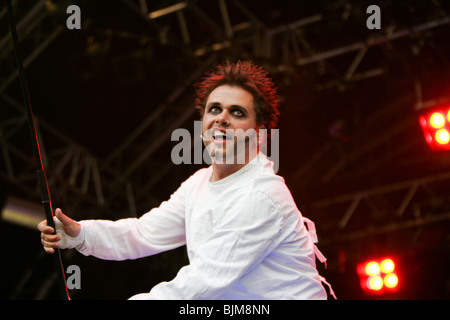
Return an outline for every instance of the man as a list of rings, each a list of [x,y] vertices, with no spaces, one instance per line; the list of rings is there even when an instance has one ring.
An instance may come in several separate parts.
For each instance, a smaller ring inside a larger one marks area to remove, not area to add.
[[[210,73],[198,84],[196,106],[200,109],[204,143],[213,160],[212,165],[198,171],[185,181],[169,199],[139,218],[122,219],[117,221],[87,220],[76,222],[64,215],[60,209],[56,210],[57,235],[52,235],[53,230],[43,221],[38,225],[45,251],[52,254],[55,248],[75,248],[83,254],[111,260],[136,259],[179,247],[186,244],[190,264],[183,267],[172,281],[159,283],[150,292],[136,295],[131,299],[326,299],[327,295],[315,265],[316,254],[320,254],[314,244],[313,224],[302,217],[283,179],[274,173],[273,164],[265,155],[257,151],[261,128],[274,129],[278,118],[278,99],[275,88],[266,71],[250,62],[224,63]],[[237,158],[243,149],[245,153],[244,161],[238,162]],[[307,221],[310,231],[304,226]]]

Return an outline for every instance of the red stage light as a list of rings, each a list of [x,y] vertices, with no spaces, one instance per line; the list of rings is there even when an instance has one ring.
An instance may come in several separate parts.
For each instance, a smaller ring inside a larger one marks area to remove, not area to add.
[[[372,276],[380,273],[380,267],[378,263],[374,261],[372,261],[367,263],[365,268],[365,272],[368,276]]]
[[[419,121],[423,131],[425,139],[430,148],[435,151],[442,150],[450,150],[450,105],[446,105],[444,106],[440,106],[421,114],[419,118]]]
[[[435,136],[436,142],[442,145],[448,144],[450,140],[450,136],[449,132],[445,129],[441,129],[437,131]]]
[[[396,266],[393,259],[389,258],[383,258],[385,259],[372,260],[362,263],[357,266],[357,270],[360,277],[360,282],[362,289],[368,292],[380,294],[387,292],[393,292],[398,290],[398,285],[399,281],[398,276],[396,272]]]
[[[382,289],[383,287],[383,279],[378,275],[370,277],[369,277],[367,281],[367,288],[371,290],[378,291]]]
[[[392,259],[386,258],[388,259],[385,259],[381,262],[380,267],[381,272],[388,274],[394,271],[395,267],[395,265]]]
[[[384,285],[389,288],[395,288],[398,284],[398,278],[396,274],[392,273],[390,273],[384,277]]]
[[[437,129],[442,128],[445,124],[445,118],[442,113],[436,112],[434,112],[430,117],[430,124],[433,128]]]

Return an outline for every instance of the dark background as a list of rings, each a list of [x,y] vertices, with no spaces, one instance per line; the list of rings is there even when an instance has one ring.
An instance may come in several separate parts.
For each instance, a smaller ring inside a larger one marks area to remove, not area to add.
[[[224,60],[250,59],[267,68],[278,86],[281,98],[279,174],[283,176],[301,212],[316,223],[320,249],[328,258],[328,267],[319,266],[320,273],[331,283],[339,299],[448,299],[450,295],[449,260],[450,152],[432,152],[425,142],[418,120],[422,105],[435,106],[449,101],[450,41],[450,3],[444,0],[400,1],[271,1],[231,0],[163,1],[17,1],[13,5],[31,101],[37,121],[53,203],[75,219],[95,218],[114,219],[141,215],[164,200],[190,175],[202,166],[190,164],[173,165],[169,154],[176,143],[169,138],[175,128],[192,130],[199,114],[193,109],[194,83],[215,64]],[[0,140],[2,151],[0,166],[1,207],[16,199],[39,205],[40,200],[34,173],[35,165],[16,68],[4,1],[0,1]],[[188,264],[184,247],[173,251],[135,261],[111,262],[83,256],[70,250],[63,252],[64,266],[75,264],[81,267],[82,288],[71,292],[72,299],[125,299],[136,293],[149,291],[153,285],[173,278],[181,266]],[[59,299],[52,260],[42,250],[37,230],[1,220],[1,299]],[[395,258],[400,280],[398,293],[369,296],[360,289],[356,265],[368,259],[387,256]],[[81,9],[81,30],[68,30],[66,7],[76,3]],[[368,5],[377,4],[381,10],[381,29],[369,30],[366,25]],[[178,5],[178,10],[157,18],[147,14]]]

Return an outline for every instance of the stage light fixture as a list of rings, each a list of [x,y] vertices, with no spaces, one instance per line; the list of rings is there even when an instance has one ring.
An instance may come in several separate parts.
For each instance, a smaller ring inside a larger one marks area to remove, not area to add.
[[[372,276],[380,273],[380,267],[378,263],[374,261],[370,261],[372,262],[367,263],[365,269],[365,271],[368,276]]]
[[[380,271],[386,274],[388,274],[394,271],[395,267],[395,265],[391,258],[387,258],[382,261],[380,265]]]
[[[445,118],[443,114],[438,112],[434,112],[430,117],[430,124],[433,128],[437,129],[442,128],[445,124]]]
[[[435,136],[436,142],[441,145],[445,145],[449,143],[450,139],[450,135],[448,131],[445,129],[440,129],[436,132]]]
[[[367,288],[371,289],[369,290],[377,291],[381,290],[383,287],[383,279],[378,275],[374,276],[372,276],[367,279]]]
[[[419,119],[420,124],[422,128],[425,139],[431,150],[435,151],[439,151],[443,150],[446,151],[450,150],[450,105],[444,105],[436,107],[429,108],[420,114]]]
[[[367,261],[363,263],[358,264],[357,271],[360,277],[360,284],[362,289],[368,293],[381,294],[389,292],[394,292],[398,290],[399,279],[396,270],[396,265],[392,258],[385,258],[381,259],[376,259]]]
[[[398,278],[396,274],[392,273],[389,273],[391,274],[387,274],[384,278],[384,282],[383,280],[384,285],[388,288],[394,288],[397,286],[398,282]]]

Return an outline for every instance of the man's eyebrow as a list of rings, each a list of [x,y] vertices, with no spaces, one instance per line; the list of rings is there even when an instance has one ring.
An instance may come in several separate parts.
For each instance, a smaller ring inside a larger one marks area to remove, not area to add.
[[[242,111],[247,112],[247,109],[244,107],[240,105],[231,105],[231,108],[240,109]]]
[[[240,109],[242,111],[247,113],[249,111],[244,107],[243,106],[236,104],[234,104],[229,107],[232,109]],[[213,102],[209,102],[207,105],[208,108],[215,106],[221,106],[223,105],[219,102],[211,101]]]

